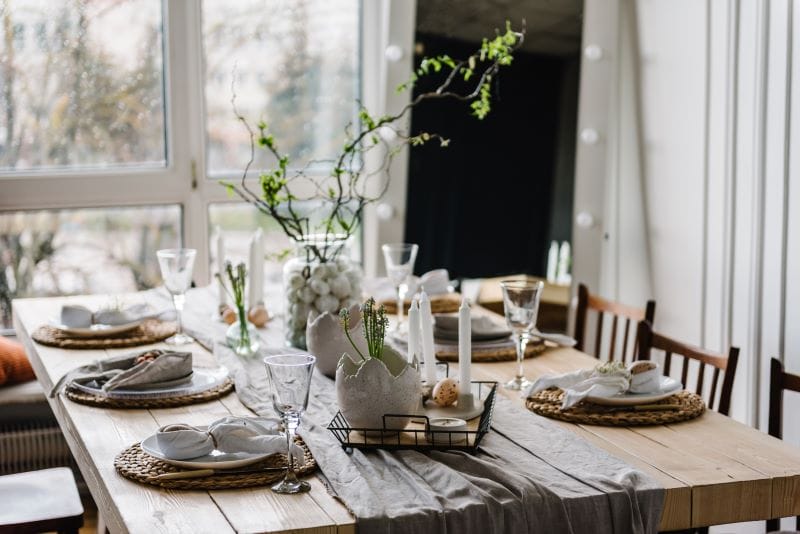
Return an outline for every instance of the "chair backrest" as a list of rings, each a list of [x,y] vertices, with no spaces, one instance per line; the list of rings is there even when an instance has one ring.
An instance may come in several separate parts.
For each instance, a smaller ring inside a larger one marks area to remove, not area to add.
[[[681,372],[681,381],[686,389],[690,389],[688,384],[689,366],[690,360],[695,360],[699,362],[695,392],[702,397],[706,366],[713,368],[709,397],[706,402],[709,409],[714,409],[715,401],[721,372],[724,372],[717,411],[725,415],[729,413],[732,391],[738,359],[739,351],[738,347],[731,347],[727,356],[690,345],[654,332],[650,323],[646,321],[641,321],[638,326],[638,337],[639,347],[638,360],[648,360],[652,349],[664,351],[664,358],[663,371],[665,376],[670,374],[673,355],[683,356],[683,362]]]
[[[782,438],[782,416],[783,394],[785,390],[800,392],[800,375],[796,375],[785,372],[781,361],[776,358],[771,358],[771,364],[769,402],[769,416],[768,431],[770,435],[778,438]]]
[[[772,358],[771,363],[769,401],[769,409],[768,430],[769,434],[777,438],[782,439],[782,420],[783,394],[785,390],[800,392],[800,375],[791,374],[784,371],[781,361],[776,358]],[[767,532],[779,531],[779,524],[778,519],[772,519],[767,521]],[[800,516],[796,516],[796,530],[800,530]]]
[[[604,316],[608,314],[612,316],[611,331],[608,347],[608,361],[616,360],[618,329],[623,331],[619,352],[621,361],[626,362],[630,353],[630,361],[636,359],[637,347],[636,324],[640,321],[648,321],[652,324],[654,319],[655,309],[655,301],[651,300],[647,302],[645,309],[636,308],[608,300],[590,293],[587,287],[583,284],[578,285],[578,299],[575,322],[575,330],[576,348],[588,353],[588,341],[586,337],[586,333],[589,310],[594,310],[597,314],[593,356],[601,360]],[[629,337],[632,338],[632,350],[628,351],[629,343]],[[624,320],[624,331],[620,324]]]

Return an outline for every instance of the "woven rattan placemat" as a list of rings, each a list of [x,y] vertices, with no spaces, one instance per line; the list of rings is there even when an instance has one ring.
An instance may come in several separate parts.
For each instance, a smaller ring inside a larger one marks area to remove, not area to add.
[[[48,325],[41,326],[33,332],[32,336],[35,341],[44,345],[68,349],[98,349],[131,347],[150,344],[162,341],[175,333],[175,323],[151,319],[142,322],[139,326],[131,330],[108,337],[79,337],[71,336],[58,329]]]
[[[677,405],[678,409],[668,409],[638,410],[631,407],[617,407],[603,406],[586,402],[582,402],[566,410],[560,408],[564,391],[556,388],[552,388],[540,392],[526,399],[526,406],[533,412],[546,417],[581,424],[608,426],[634,426],[657,425],[681,422],[698,417],[705,411],[705,405],[701,397],[694,393],[683,391],[650,405]]]
[[[472,357],[472,362],[480,362],[484,363],[491,362],[512,361],[516,359],[516,348],[512,343],[507,347],[488,349],[481,349],[473,346]],[[437,360],[458,362],[458,350],[456,345],[452,350],[437,348],[436,354]],[[537,342],[533,341],[528,343],[525,354],[525,358],[530,358],[544,352],[547,348],[544,342]]]
[[[232,379],[226,379],[223,383],[209,390],[194,394],[175,397],[171,397],[147,399],[121,399],[95,395],[73,388],[67,387],[64,394],[72,401],[82,404],[105,408],[140,409],[167,408],[207,402],[225,396],[235,388]]]
[[[114,461],[115,468],[123,476],[134,481],[169,489],[194,490],[210,490],[233,489],[267,485],[281,480],[285,473],[284,469],[240,474],[218,474],[197,478],[175,479],[157,479],[158,475],[186,470],[172,465],[151,456],[144,452],[138,442],[118,454]],[[316,462],[306,445],[299,437],[295,441],[303,448],[305,463],[301,468],[295,463],[298,477],[308,475],[316,469]],[[282,467],[287,464],[286,454],[275,454],[256,464],[250,465],[243,469]]]

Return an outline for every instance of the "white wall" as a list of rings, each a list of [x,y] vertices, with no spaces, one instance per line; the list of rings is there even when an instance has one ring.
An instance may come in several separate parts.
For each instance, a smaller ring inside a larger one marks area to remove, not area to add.
[[[604,294],[635,305],[651,297],[657,300],[656,328],[669,335],[722,352],[732,344],[741,347],[732,407],[732,417],[766,430],[769,358],[779,356],[788,370],[800,374],[800,3],[790,0],[618,0],[618,18],[607,27],[615,32],[617,44],[604,44],[609,96],[604,121],[594,118],[597,106],[580,110],[579,129],[589,126],[588,116],[607,129],[599,131],[604,142],[594,146],[578,143],[578,158],[607,158],[606,175],[599,186],[597,176],[576,169],[576,192],[590,180],[593,188],[606,191],[599,231],[605,236],[599,261],[576,264],[591,248],[579,249],[581,230],[576,230],[575,271],[596,282]],[[800,446],[800,394],[787,394],[783,438]],[[594,75],[600,67],[584,60],[583,69]],[[598,5],[587,1],[587,18]],[[763,522],[751,528],[763,532]],[[740,526],[725,531],[749,531]],[[580,92],[592,91],[584,82]],[[576,195],[576,212],[582,208]]]
[[[715,350],[725,350],[731,344],[741,347],[732,411],[735,418],[765,429],[769,357],[782,356],[788,369],[800,373],[800,329],[791,327],[800,323],[800,35],[800,10],[789,0],[620,0],[619,72],[614,91],[623,98],[609,128],[608,157],[620,159],[606,178],[606,187],[619,192],[607,194],[603,226],[611,243],[603,251],[601,286],[606,293],[633,304],[652,296],[657,302],[656,327],[665,333]],[[786,438],[800,445],[800,422],[787,418]],[[631,228],[645,228],[646,257],[629,253],[642,248],[642,238]],[[649,284],[629,283],[631,279],[649,279]],[[626,67],[626,54],[634,59]]]

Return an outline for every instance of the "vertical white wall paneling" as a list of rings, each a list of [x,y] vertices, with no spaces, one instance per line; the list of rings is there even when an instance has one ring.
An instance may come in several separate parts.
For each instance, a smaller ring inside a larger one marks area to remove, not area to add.
[[[705,258],[704,317],[701,341],[704,347],[722,352],[727,344],[726,314],[727,310],[725,297],[726,291],[725,278],[721,275],[725,270],[726,187],[728,172],[727,158],[728,148],[728,101],[727,97],[729,64],[728,57],[729,50],[728,46],[731,16],[734,7],[732,3],[706,0],[708,12],[707,25],[707,69],[706,74],[707,86],[706,133],[707,137],[705,219]]]
[[[784,202],[786,197],[790,106],[790,13],[790,0],[773,0],[769,3],[768,48],[766,83],[764,183],[762,277],[762,302],[760,326],[761,332],[759,366],[762,386],[759,393],[759,426],[766,430],[768,413],[768,389],[769,361],[772,356],[781,356],[784,335],[783,308],[785,286],[784,267],[784,244],[786,237]]]
[[[383,39],[378,60],[381,66],[379,86],[382,90],[377,109],[370,109],[373,116],[399,112],[410,100],[411,96],[409,91],[398,93],[395,89],[410,78],[413,66],[416,2],[409,0],[384,0],[381,4],[382,33]],[[394,215],[388,220],[380,220],[372,215],[375,211],[370,209],[369,221],[377,227],[377,233],[365,234],[365,251],[374,251],[368,256],[373,256],[365,266],[366,275],[376,275],[379,269],[374,259],[379,256],[379,244],[387,242],[402,242],[404,235],[408,165],[408,149],[406,146],[393,160],[388,172],[391,181],[383,201],[393,207]],[[403,52],[399,60],[391,60],[386,57],[385,52],[388,46],[396,46]],[[407,129],[410,125],[410,115],[407,115],[405,124],[397,125],[402,129]]]
[[[758,172],[758,158],[754,149],[759,141],[761,123],[759,115],[758,73],[759,65],[759,38],[760,10],[758,0],[742,0],[739,5],[737,55],[736,100],[736,116],[735,173],[732,185],[733,195],[732,247],[730,260],[732,267],[730,291],[730,343],[741,348],[731,412],[734,417],[751,424],[755,421],[751,410],[757,400],[749,398],[751,377],[757,372],[753,364],[753,355],[754,332],[751,326],[755,306],[760,306],[760,302],[754,301],[755,291],[752,270],[758,220],[754,211],[753,194],[757,185],[754,178]]]
[[[588,227],[573,224],[573,280],[583,282],[596,292],[600,282],[602,247],[604,239],[604,220],[607,171],[609,123],[611,119],[609,109],[616,98],[616,84],[618,0],[587,0],[584,4],[582,50],[591,45],[599,46],[603,53],[599,59],[591,60],[582,55],[578,110],[578,137],[576,150],[574,206],[575,215],[585,212],[592,216],[593,224]],[[595,143],[589,143],[581,140],[581,133],[593,129],[598,135]]]
[[[785,333],[783,355],[785,368],[790,372],[800,374],[800,96],[798,92],[800,85],[800,9],[796,1],[789,5],[790,18],[793,24],[790,28],[789,49],[791,67],[789,77],[789,92],[790,90],[788,133],[787,174],[785,178],[785,227],[786,231],[785,250],[785,312],[784,325]],[[800,446],[800,423],[796,414],[800,413],[800,394],[787,394],[785,413],[790,414],[784,421],[784,439]]]
[[[644,185],[646,177],[645,159],[647,155],[641,125],[641,103],[638,23],[636,15],[636,4],[634,0],[620,0],[619,23],[619,67],[617,71],[618,97],[615,103],[609,135],[610,169],[607,189],[609,198],[604,219],[607,223],[610,237],[604,252],[611,260],[603,262],[611,271],[608,276],[604,276],[600,288],[604,296],[641,307],[652,294],[652,269],[650,259],[650,249]]]
[[[637,4],[639,31],[642,120],[644,140],[644,172],[653,279],[653,295],[657,302],[656,321],[659,330],[689,342],[699,343],[702,305],[703,250],[704,134],[705,68],[706,4],[693,0],[638,0]],[[680,38],[676,38],[675,28],[680,28]],[[623,246],[620,251],[623,256],[629,251]]]

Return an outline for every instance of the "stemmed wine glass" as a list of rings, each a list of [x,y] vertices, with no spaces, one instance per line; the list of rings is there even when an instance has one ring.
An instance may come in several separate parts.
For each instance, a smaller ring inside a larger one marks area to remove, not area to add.
[[[283,480],[271,488],[274,492],[290,494],[310,491],[310,486],[307,482],[298,480],[295,472],[292,448],[295,432],[300,423],[301,416],[308,404],[310,384],[316,357],[306,354],[287,354],[264,357],[263,362],[265,363],[272,393],[273,406],[275,410],[281,417],[286,432],[288,461],[286,474]]]
[[[504,385],[507,389],[520,390],[527,386],[530,382],[524,377],[523,362],[526,348],[532,332],[535,329],[541,295],[544,285],[542,281],[510,280],[501,282],[503,294],[504,310],[506,321],[514,336],[516,343],[518,370],[516,377]]]
[[[418,250],[418,244],[400,243],[382,245],[387,275],[392,284],[397,288],[397,322],[395,330],[400,333],[403,319],[405,297],[408,290],[408,280],[412,273]]]
[[[191,284],[194,263],[196,255],[196,249],[165,249],[156,251],[163,280],[166,288],[172,296],[177,315],[177,332],[164,342],[174,345],[182,345],[193,342],[193,338],[183,333],[181,318],[185,302],[185,294]]]

